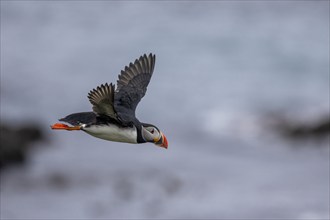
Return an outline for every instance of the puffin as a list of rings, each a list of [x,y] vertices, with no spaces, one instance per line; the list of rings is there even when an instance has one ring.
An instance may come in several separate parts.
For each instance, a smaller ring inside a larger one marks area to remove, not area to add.
[[[144,54],[124,68],[118,76],[117,85],[105,83],[98,86],[89,92],[87,97],[92,105],[93,111],[74,113],[58,120],[65,123],[56,123],[51,125],[51,129],[57,130],[78,131],[83,131],[92,136],[109,141],[120,142],[135,144],[147,143],[148,142],[153,143],[157,146],[167,149],[168,145],[166,137],[161,130],[154,125],[147,123],[140,122],[135,115],[136,108],[141,99],[145,96],[146,91],[154,70],[156,56],[151,53],[148,55]]]

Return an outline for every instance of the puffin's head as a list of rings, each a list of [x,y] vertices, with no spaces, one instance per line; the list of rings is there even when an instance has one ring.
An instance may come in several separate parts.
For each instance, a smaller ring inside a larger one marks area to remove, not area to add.
[[[155,144],[160,147],[166,148],[167,150],[168,144],[167,140],[165,136],[156,126],[148,124],[143,124],[142,127],[142,134],[146,142],[150,142]]]

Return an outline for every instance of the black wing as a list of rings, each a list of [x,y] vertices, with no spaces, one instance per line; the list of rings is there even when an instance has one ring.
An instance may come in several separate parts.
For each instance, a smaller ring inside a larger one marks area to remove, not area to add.
[[[122,70],[117,83],[117,88],[115,92],[114,99],[114,108],[121,121],[126,122],[131,122],[136,120],[135,115],[135,111],[137,106],[140,101],[144,96],[147,90],[147,87],[149,83],[153,73],[155,62],[156,56],[150,53],[148,56],[145,54],[138,59],[135,60],[134,64],[132,63],[125,67],[125,70]]]
[[[114,109],[114,94],[115,92],[114,85],[105,83],[95,89],[91,90],[88,95],[88,98],[90,102],[93,106],[93,111],[99,115],[105,115],[111,117],[109,118],[117,119],[117,117],[116,113]]]

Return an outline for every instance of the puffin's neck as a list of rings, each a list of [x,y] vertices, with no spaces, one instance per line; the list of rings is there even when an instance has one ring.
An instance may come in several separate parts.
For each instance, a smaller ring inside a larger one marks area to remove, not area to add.
[[[134,126],[136,127],[137,135],[137,143],[146,143],[146,140],[143,138],[142,133],[142,127],[141,123],[136,124]]]

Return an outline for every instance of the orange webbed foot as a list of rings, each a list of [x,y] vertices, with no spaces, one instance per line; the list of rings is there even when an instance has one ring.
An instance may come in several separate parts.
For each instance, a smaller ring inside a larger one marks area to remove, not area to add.
[[[52,128],[50,129],[61,130],[71,130],[69,131],[74,130],[81,130],[81,126],[75,126],[71,127],[65,124],[60,123],[56,123],[50,127]]]

